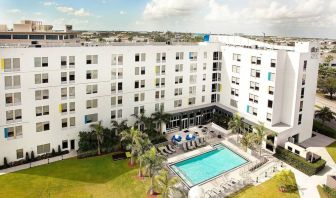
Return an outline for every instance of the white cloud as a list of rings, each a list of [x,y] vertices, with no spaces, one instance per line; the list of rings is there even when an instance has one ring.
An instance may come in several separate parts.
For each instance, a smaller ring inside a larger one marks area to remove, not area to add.
[[[39,12],[35,12],[34,14],[38,16],[40,16],[44,14],[40,12]]]
[[[119,13],[120,15],[124,15],[128,13],[124,11],[122,9]]]
[[[16,14],[21,13],[21,10],[17,9],[11,9],[7,11],[7,13]]]
[[[56,9],[61,12],[64,13],[71,15],[82,17],[88,16],[92,16],[92,14],[84,9],[85,8],[81,8],[77,10],[71,7],[62,6],[58,6]]]
[[[143,10],[143,14],[144,18],[151,19],[162,19],[166,17],[170,17],[174,16],[178,17],[183,16],[188,16],[199,10],[202,6],[202,5],[206,5],[208,0],[151,0],[146,6],[144,12]]]
[[[45,6],[52,6],[57,5],[56,2],[51,1],[48,1],[41,3]]]

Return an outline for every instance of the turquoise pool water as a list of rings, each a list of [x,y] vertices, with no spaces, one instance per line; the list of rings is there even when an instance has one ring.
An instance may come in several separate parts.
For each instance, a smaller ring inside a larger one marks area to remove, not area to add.
[[[190,187],[196,185],[219,175],[242,165],[248,162],[247,160],[235,153],[229,149],[222,145],[216,145],[214,150],[208,152],[188,159],[177,163],[170,166]]]

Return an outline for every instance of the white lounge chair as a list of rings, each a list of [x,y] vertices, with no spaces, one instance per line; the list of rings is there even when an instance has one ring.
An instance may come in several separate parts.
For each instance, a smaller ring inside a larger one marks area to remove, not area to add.
[[[197,147],[201,147],[202,145],[200,141],[202,139],[196,139],[195,142]]]
[[[187,142],[189,143],[188,146],[189,150],[191,150],[195,148],[195,147],[192,143],[192,141],[189,141],[191,142]]]
[[[167,144],[167,147],[170,151],[175,152],[177,151],[169,144],[168,146]]]
[[[168,154],[169,153],[164,152],[162,148],[163,147],[159,147],[158,149],[162,155],[166,156],[167,158]]]
[[[187,144],[187,142],[183,142],[185,143],[182,143],[182,146],[184,151],[188,151]]]
[[[172,154],[171,150],[170,152],[166,147],[163,147],[162,150],[167,153],[170,154]]]

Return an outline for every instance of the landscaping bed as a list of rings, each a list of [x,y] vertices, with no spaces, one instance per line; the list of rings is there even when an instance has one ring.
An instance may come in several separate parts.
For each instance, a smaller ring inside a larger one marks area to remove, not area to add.
[[[332,138],[336,138],[336,129],[332,128],[328,126],[322,124],[324,123],[320,122],[322,121],[314,120],[313,125],[313,131],[314,131],[327,136]]]
[[[320,171],[325,167],[326,161],[322,159],[319,160],[313,163],[311,163],[307,161],[303,158],[283,148],[278,146],[274,155],[277,158],[292,166],[307,175],[311,176],[316,174]]]

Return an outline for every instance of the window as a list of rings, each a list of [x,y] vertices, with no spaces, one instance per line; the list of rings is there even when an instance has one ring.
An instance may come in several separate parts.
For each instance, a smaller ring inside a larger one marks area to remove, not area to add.
[[[304,72],[307,68],[307,60],[304,60],[303,68]]]
[[[247,106],[247,113],[249,113],[253,115],[257,116],[258,109],[252,106],[248,105]]]
[[[71,127],[72,127],[76,125],[76,121],[75,117],[71,117],[69,118],[70,126]]]
[[[75,102],[70,102],[69,104],[69,108],[70,110],[68,111],[72,112],[75,112]]]
[[[188,99],[188,104],[190,105],[194,105],[196,100],[196,98],[194,97]]]
[[[67,66],[67,56],[61,56],[61,67],[66,66]]]
[[[97,122],[98,120],[98,115],[96,112],[95,114],[91,114],[85,115],[85,124],[92,123],[93,122]]]
[[[62,149],[67,149],[68,147],[68,140],[63,140],[62,143]]]
[[[164,87],[165,85],[165,78],[156,78],[155,80],[155,84],[156,88]]]
[[[145,73],[145,67],[135,67],[135,75],[145,75],[146,71]],[[158,67],[157,65],[156,67]]]
[[[273,101],[272,100],[268,100],[268,108],[272,108],[273,105]]]
[[[302,114],[299,114],[298,120],[298,124],[299,126],[302,122]]]
[[[274,82],[275,78],[275,73],[268,72],[268,80]]]
[[[182,88],[175,88],[174,93],[175,97],[176,96],[182,95]]]
[[[240,72],[240,66],[233,65],[232,68],[232,72],[235,73],[239,74]]]
[[[34,60],[34,66],[37,67],[48,67],[48,57],[35,57]]]
[[[49,99],[49,90],[45,89],[47,90],[36,90],[35,93],[35,100],[44,100]]]
[[[174,107],[176,108],[177,107],[181,107],[182,105],[182,101],[180,98],[179,100],[175,100],[174,103]]]
[[[305,85],[306,79],[306,74],[303,74],[302,79],[302,85]]]
[[[235,96],[239,96],[239,90],[237,89],[231,88],[231,95]]]
[[[15,58],[11,59],[12,58],[5,58],[7,59],[3,59],[3,62],[4,66],[3,64],[4,70],[5,72],[20,71],[20,60],[19,58]]]
[[[64,113],[68,112],[67,111],[67,103],[64,103],[60,104],[59,108],[59,112]]]
[[[183,60],[184,56],[184,52],[176,52],[176,60]]]
[[[275,68],[276,66],[276,59],[271,59],[271,63],[270,67]]]
[[[260,70],[252,69],[251,70],[251,77],[261,78],[260,77]]]
[[[61,83],[66,83],[67,81],[67,72],[61,72]]]
[[[240,81],[240,78],[236,77],[232,77],[232,81],[231,79],[232,84],[234,84],[239,85]]]
[[[50,151],[50,143],[46,144],[40,145],[37,146],[37,153],[38,155],[46,153],[49,153]]]
[[[111,91],[112,93],[116,93],[116,87],[117,89],[116,84],[117,83],[111,83]]]
[[[121,54],[112,54],[112,65],[115,66],[119,65],[123,65],[123,55]]]
[[[268,93],[271,95],[275,94],[274,93],[274,87],[270,86],[268,88]]]
[[[20,88],[21,84],[20,75],[15,75],[13,76],[5,76],[5,89],[11,89]]]
[[[140,106],[138,107],[134,107],[134,114],[137,115],[140,113],[144,113],[144,106]]]
[[[251,59],[251,64],[255,64],[260,65],[261,63],[261,57],[252,56]]]
[[[175,65],[175,72],[182,72],[183,70],[183,64],[179,64]]]
[[[87,70],[86,73],[86,79],[97,79],[98,77],[98,70]]]
[[[222,52],[218,51],[220,52],[213,52],[213,60],[219,61],[217,60],[222,60]]]
[[[63,118],[61,121],[61,124],[62,128],[67,128],[68,126],[68,119],[67,118]]]
[[[23,154],[23,149],[17,149],[16,152],[17,159],[20,159],[24,157]]]
[[[213,71],[221,71],[222,63],[220,62],[214,62],[213,65]]]
[[[146,54],[145,53],[141,53],[140,55],[140,53],[136,53],[135,56],[135,62],[141,62],[139,61],[144,62],[146,59]]]
[[[304,94],[305,90],[304,88],[301,88],[301,98],[304,98]]]
[[[204,52],[203,55],[204,59],[207,59],[207,52]]]
[[[202,92],[205,92],[205,85],[202,85]]]
[[[202,80],[205,81],[206,81],[206,74],[203,74],[202,76]],[[214,80],[213,79],[213,81],[214,81]],[[215,79],[215,81],[216,81],[216,80]]]
[[[205,96],[202,96],[202,103],[206,102],[205,101]]]
[[[145,93],[136,93],[138,94],[134,94],[134,102],[144,101],[145,99]]]
[[[164,109],[164,103],[156,103],[155,106],[155,112],[157,112],[161,110],[159,109]]]
[[[98,107],[98,99],[93,99],[91,100],[87,100],[86,103],[86,107],[87,109],[96,108]]]
[[[35,74],[35,84],[41,84],[48,83],[48,73],[45,73],[41,74]]]
[[[240,62],[241,60],[241,54],[235,54],[234,52],[233,56],[233,60]]]
[[[98,55],[87,55],[86,58],[86,64],[98,64]]]
[[[39,117],[37,116],[49,115],[49,105],[45,105],[47,106],[39,106],[35,108],[36,112],[36,116]]]
[[[155,91],[155,99],[161,99],[159,98],[163,99],[165,96],[165,90],[160,90],[162,91]]]
[[[203,63],[203,69],[205,72],[207,65],[206,63]]]
[[[303,108],[303,101],[300,101],[299,112],[302,112]]]
[[[253,94],[249,94],[249,101],[257,104],[258,102],[258,96]]]
[[[98,93],[98,85],[96,84],[92,84],[94,85],[87,85],[86,88],[86,94],[94,94]]]
[[[191,84],[195,84],[197,81],[197,75],[190,75],[189,82]]]
[[[49,121],[45,121],[47,122],[40,122],[36,123],[36,132],[41,132],[50,130],[50,126]]]
[[[6,93],[5,96],[6,106],[13,106],[21,104],[21,93],[19,92],[15,92],[17,93]]]
[[[162,62],[166,62],[166,53],[164,52],[162,53],[157,53],[156,56],[156,62],[158,63]]]
[[[183,76],[176,76],[175,79],[175,84],[179,84],[183,83]]]
[[[22,136],[22,127],[21,125],[19,126],[4,128],[5,138],[15,139]]]
[[[196,95],[196,86],[193,86],[189,87],[189,94],[192,95]]]
[[[267,113],[266,118],[266,120],[271,122],[272,116],[272,114],[271,113]]]
[[[7,122],[16,121],[20,121],[22,118],[22,111],[21,109],[18,109],[14,110],[10,110],[6,111],[6,120]]]
[[[259,89],[259,83],[251,81],[250,82],[250,89],[252,89],[258,91]]]
[[[155,69],[156,76],[165,75],[165,65],[161,65],[163,66],[156,66]]]
[[[72,83],[75,81],[75,73],[76,72],[72,71],[70,72],[69,73],[69,82]]]
[[[69,66],[72,67],[75,65],[75,56],[69,56]]]
[[[190,64],[190,72],[193,73],[197,72],[197,63],[194,63]]]
[[[233,99],[230,99],[230,105],[233,107],[237,108],[238,103],[239,102]]]
[[[189,60],[197,60],[197,52],[189,52]]]

